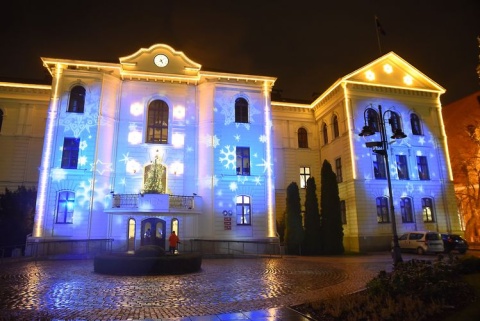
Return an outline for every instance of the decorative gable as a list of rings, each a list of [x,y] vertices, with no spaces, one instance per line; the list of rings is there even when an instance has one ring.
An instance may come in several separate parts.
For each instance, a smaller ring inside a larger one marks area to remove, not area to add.
[[[350,74],[345,76],[342,80],[348,82],[359,83],[371,85],[383,86],[410,89],[414,89],[441,92],[445,92],[445,89],[436,83],[393,52],[390,52],[367,65],[357,70]]]
[[[130,56],[119,58],[123,70],[128,73],[152,73],[185,76],[197,76],[200,69],[201,69],[201,65],[191,60],[181,51],[176,51],[170,46],[163,44],[157,44],[147,48],[142,48]]]

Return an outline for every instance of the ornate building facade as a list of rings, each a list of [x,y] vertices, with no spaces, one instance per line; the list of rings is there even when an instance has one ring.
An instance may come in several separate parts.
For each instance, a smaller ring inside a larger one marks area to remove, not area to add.
[[[310,177],[320,178],[321,162],[328,160],[336,172],[341,201],[345,248],[352,251],[387,250],[392,236],[389,202],[393,201],[398,232],[415,230],[460,231],[439,97],[445,90],[394,53],[387,54],[337,81],[310,105],[271,100],[271,91],[276,79],[271,77],[203,71],[200,65],[167,45],[158,44],[122,58],[118,64],[73,60],[41,58],[52,77],[48,110],[39,120],[45,128],[43,151],[39,166],[37,206],[34,231],[30,241],[35,244],[55,241],[111,239],[115,250],[132,250],[145,243],[164,244],[166,236],[174,229],[183,240],[213,242],[227,246],[233,241],[267,243],[277,239],[276,221],[282,219],[285,209],[286,188],[292,182],[297,182],[304,197],[306,179]],[[387,169],[383,156],[367,147],[379,139],[378,122],[385,119],[386,131],[390,137],[398,129],[406,133],[406,138],[389,143],[388,154],[391,164]],[[373,129],[373,135],[367,138],[359,135],[365,125]],[[391,175],[393,199],[387,193],[387,170]],[[4,100],[0,96],[0,108],[4,110]],[[379,105],[386,113],[379,114]]]

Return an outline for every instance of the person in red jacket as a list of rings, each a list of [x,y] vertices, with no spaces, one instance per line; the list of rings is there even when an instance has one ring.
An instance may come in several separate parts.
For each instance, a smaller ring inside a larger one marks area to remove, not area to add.
[[[175,251],[177,247],[177,244],[180,243],[179,238],[176,234],[175,231],[172,231],[171,235],[169,237],[169,250],[171,254],[175,254]]]

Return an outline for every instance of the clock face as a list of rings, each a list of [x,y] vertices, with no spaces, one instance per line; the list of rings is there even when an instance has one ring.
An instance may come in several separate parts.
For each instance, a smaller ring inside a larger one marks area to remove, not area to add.
[[[154,61],[155,65],[157,65],[159,67],[165,67],[168,63],[169,62],[168,57],[162,54],[158,54],[160,55],[155,56]]]

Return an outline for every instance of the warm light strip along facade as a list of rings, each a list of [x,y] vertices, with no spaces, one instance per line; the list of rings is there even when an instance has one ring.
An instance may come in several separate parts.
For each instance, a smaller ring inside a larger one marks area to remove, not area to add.
[[[51,90],[51,86],[49,85],[38,85],[32,84],[16,83],[4,82],[0,82],[0,86],[3,87],[23,88],[36,89]]]
[[[350,107],[348,95],[347,85],[346,83],[342,83],[343,91],[344,89],[345,108],[347,116],[347,122],[348,130],[347,128],[350,151],[350,153],[352,168],[352,174],[354,181],[356,178],[356,165],[355,158],[353,141],[352,136],[352,122],[354,121],[352,115],[350,115]]]
[[[44,220],[46,205],[46,200],[47,186],[53,146],[54,130],[57,114],[57,110],[59,98],[59,86],[62,69],[60,64],[57,64],[56,70],[54,91],[49,108],[45,134],[44,145],[40,169],[37,200],[36,206],[35,223],[33,233],[33,237],[41,237],[42,235]]]
[[[273,167],[271,151],[272,146],[271,143],[272,122],[271,109],[269,99],[270,86],[269,82],[265,81],[263,91],[264,91],[265,103],[264,109],[265,125],[266,147],[266,163],[268,167],[267,170],[267,215],[268,233],[268,237],[276,237],[276,221],[275,219],[273,195],[274,190],[272,174],[273,170],[272,166]]]

